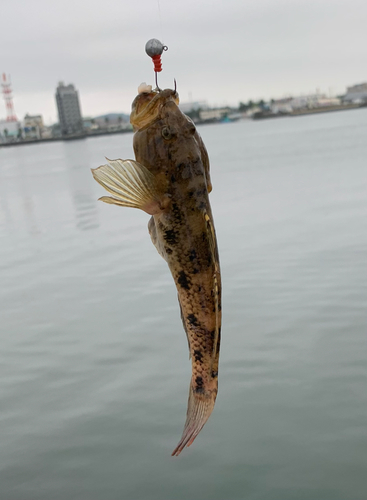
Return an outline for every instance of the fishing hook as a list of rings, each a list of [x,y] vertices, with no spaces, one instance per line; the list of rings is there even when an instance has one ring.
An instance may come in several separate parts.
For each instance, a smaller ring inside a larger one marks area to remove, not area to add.
[[[147,55],[151,57],[154,65],[155,77],[156,87],[156,91],[160,92],[161,90],[158,84],[158,77],[157,73],[162,71],[162,67],[161,56],[163,52],[168,50],[168,47],[162,44],[159,40],[155,39],[151,39],[146,43],[145,50]]]
[[[162,88],[161,90],[160,87],[158,85],[158,72],[155,72],[155,78],[156,88],[155,90],[159,92],[161,92]]]

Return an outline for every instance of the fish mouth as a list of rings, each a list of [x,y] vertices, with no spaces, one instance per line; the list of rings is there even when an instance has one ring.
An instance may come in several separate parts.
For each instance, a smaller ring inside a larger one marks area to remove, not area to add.
[[[163,90],[156,90],[149,92],[144,92],[138,95],[134,100],[132,104],[132,110],[130,116],[130,121],[135,131],[145,128],[158,119],[162,108],[167,102],[174,102],[177,106],[179,103],[179,97],[176,90],[168,89]]]

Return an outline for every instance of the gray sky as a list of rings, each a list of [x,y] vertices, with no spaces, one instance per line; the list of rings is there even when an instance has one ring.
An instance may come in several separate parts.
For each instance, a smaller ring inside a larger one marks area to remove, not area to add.
[[[141,82],[154,83],[153,64],[144,49],[147,40],[154,37],[164,42],[170,49],[162,55],[163,71],[159,76],[160,87],[173,87],[173,77],[177,80],[181,101],[187,101],[191,92],[193,100],[207,100],[211,105],[233,104],[250,99],[270,98],[312,92],[317,88],[327,93],[343,93],[347,85],[367,81],[367,0],[180,0],[65,0],[0,0],[0,14],[0,72],[11,73],[17,118],[23,118],[25,113],[43,114],[46,124],[57,119],[54,94],[58,81],[73,83],[79,91],[83,115],[95,115],[115,111],[129,112],[131,103]],[[0,118],[5,118],[5,104],[0,100]]]

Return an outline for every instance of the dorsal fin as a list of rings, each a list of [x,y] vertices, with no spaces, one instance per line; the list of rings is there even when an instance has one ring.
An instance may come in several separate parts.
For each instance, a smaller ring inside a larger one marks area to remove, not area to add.
[[[213,285],[213,289],[215,308],[215,315],[216,319],[215,326],[215,330],[213,347],[212,358],[212,365],[218,353],[218,344],[220,331],[219,320],[219,281],[220,273],[219,266],[218,253],[216,243],[216,239],[214,227],[208,214],[204,211],[204,217],[207,225],[209,242],[212,255],[212,259],[214,263]]]

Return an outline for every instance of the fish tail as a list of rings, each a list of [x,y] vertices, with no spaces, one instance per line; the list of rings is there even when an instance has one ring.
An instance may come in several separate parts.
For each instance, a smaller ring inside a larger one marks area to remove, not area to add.
[[[187,411],[187,415],[182,437],[174,451],[172,452],[172,456],[178,456],[185,447],[191,445],[207,421],[214,407],[216,396],[216,390],[211,391],[203,394],[195,391],[194,387],[190,383],[190,388]]]

